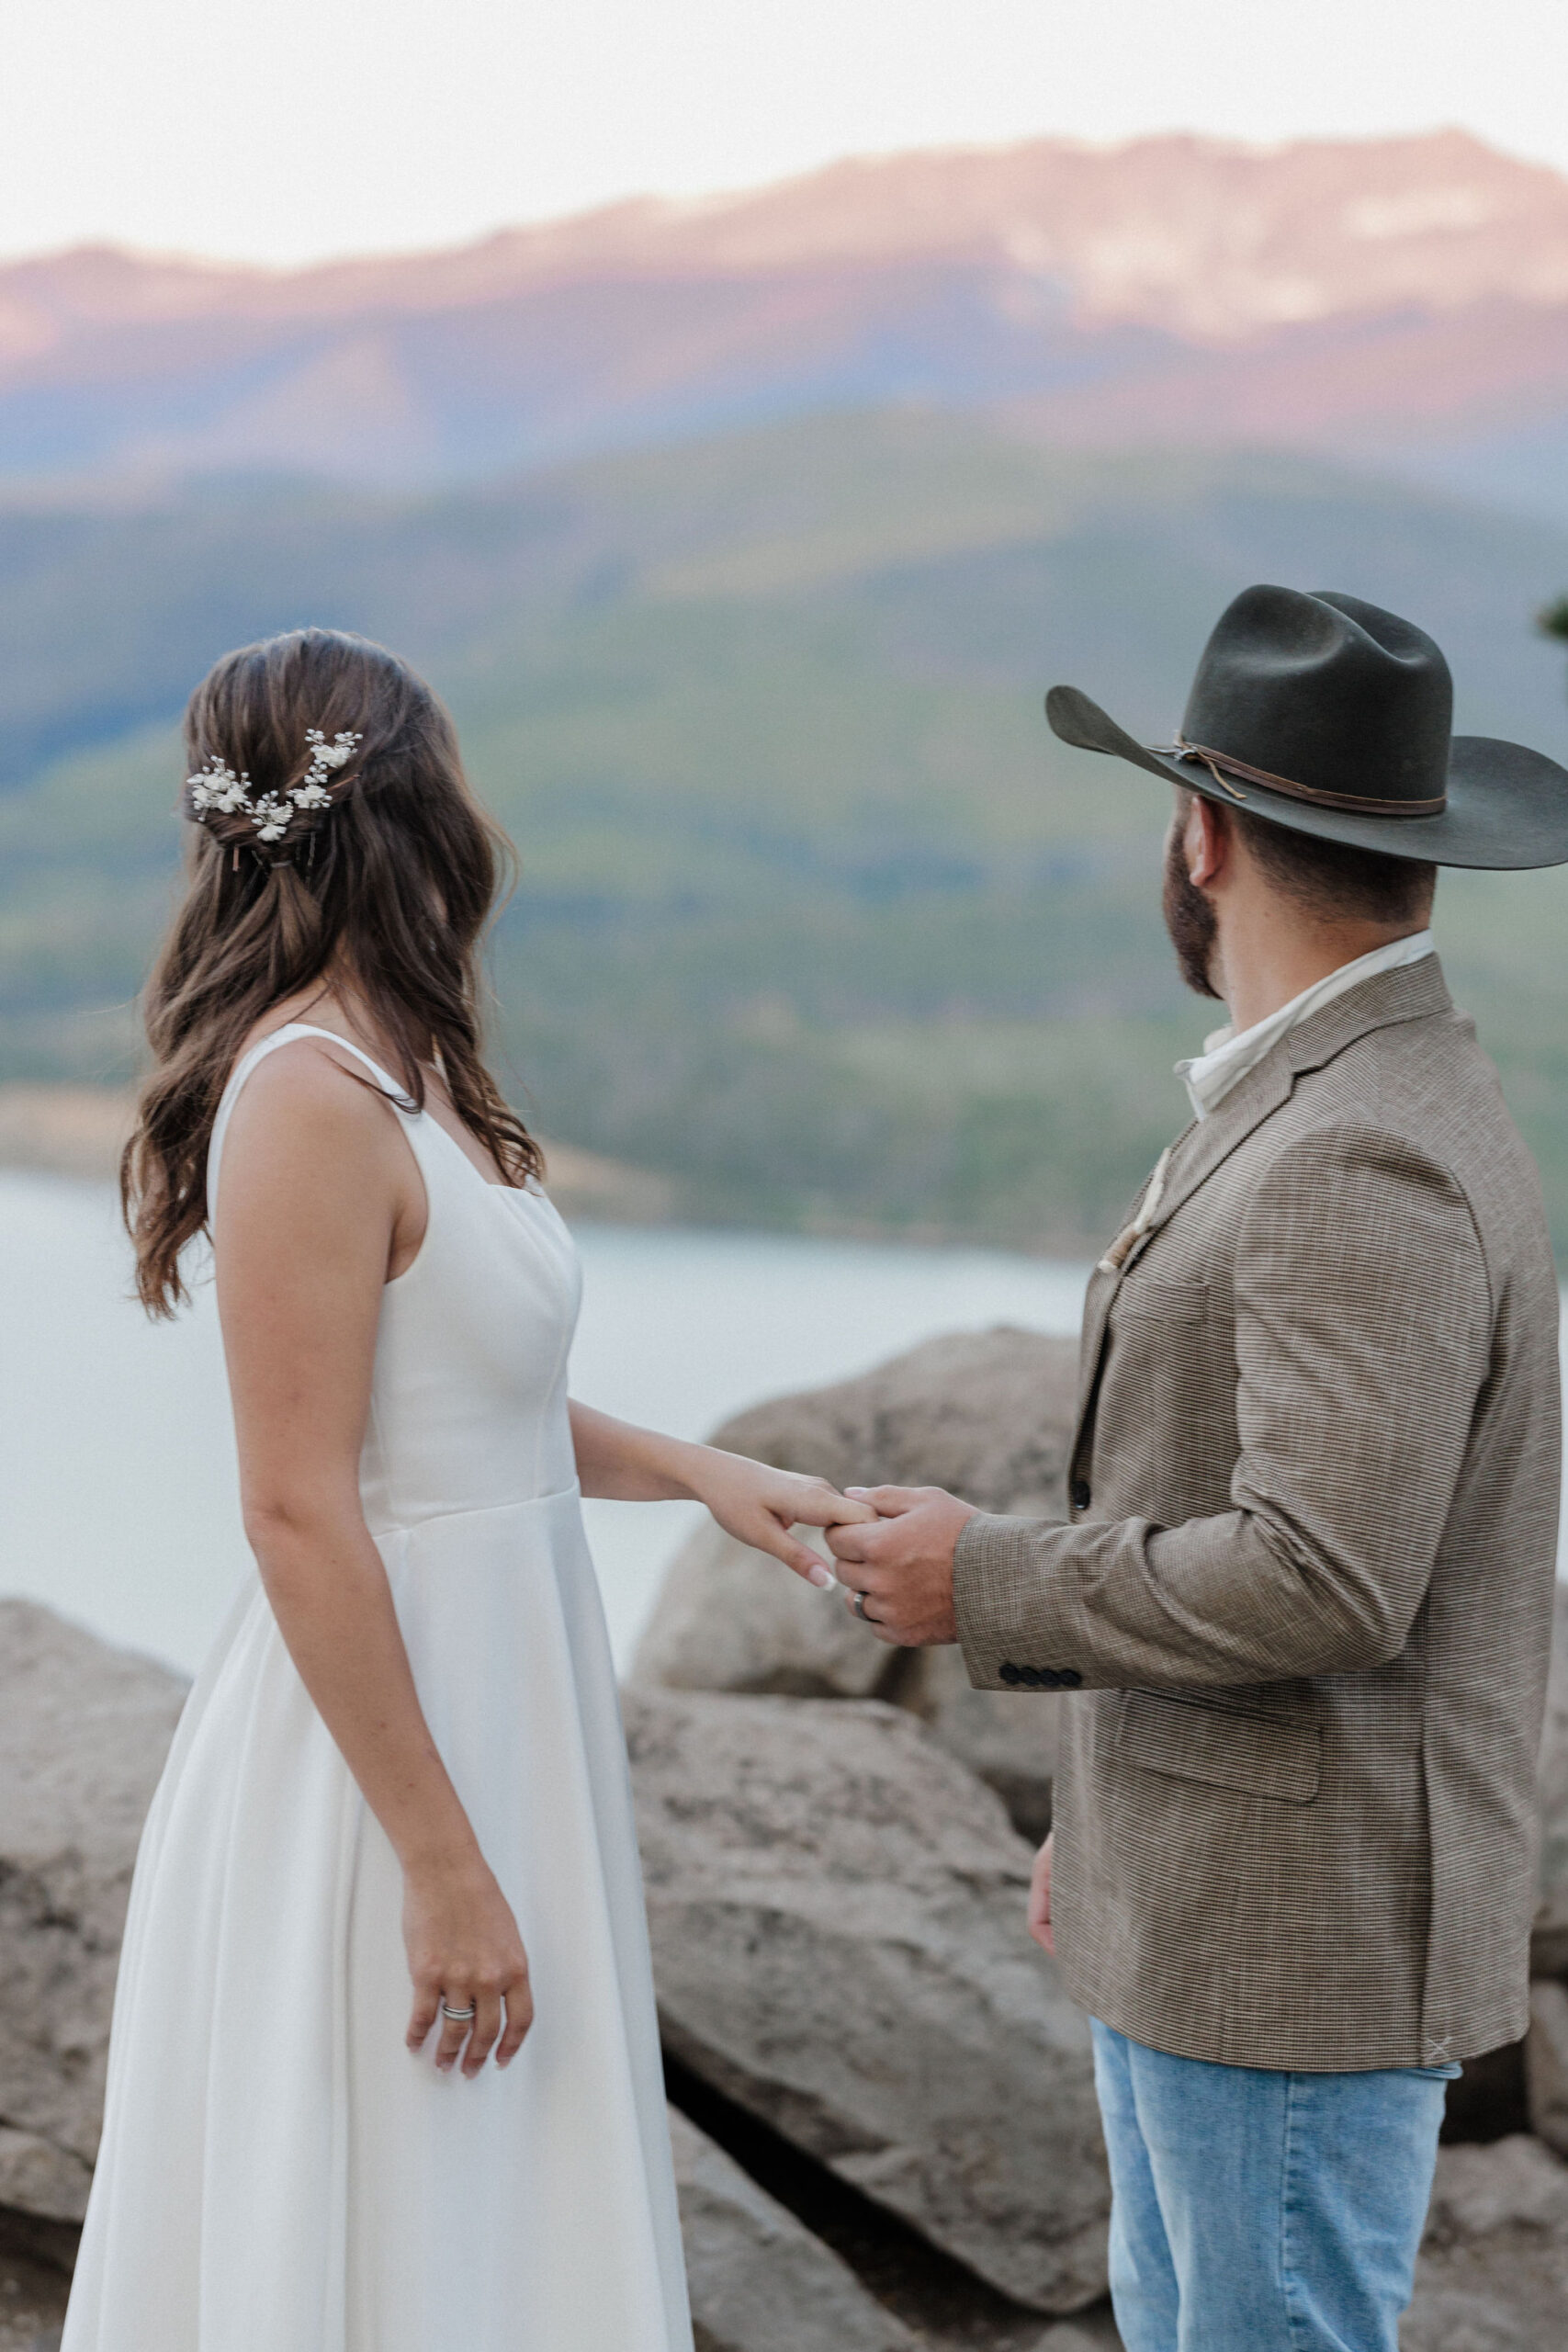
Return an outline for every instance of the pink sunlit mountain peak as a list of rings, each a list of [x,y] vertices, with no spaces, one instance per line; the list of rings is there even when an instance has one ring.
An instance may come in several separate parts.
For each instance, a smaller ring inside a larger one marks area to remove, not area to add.
[[[847,160],[779,185],[688,202],[639,198],[442,251],[268,271],[93,246],[0,267],[0,480],[39,481],[249,467],[419,481],[516,467],[592,448],[721,428],[795,409],[899,401],[995,410],[1058,438],[1271,438],[1375,453],[1414,425],[1440,462],[1496,472],[1568,444],[1568,180],[1451,129],[1415,137],[1252,147],[1180,133],[1101,148],[1061,141]]]

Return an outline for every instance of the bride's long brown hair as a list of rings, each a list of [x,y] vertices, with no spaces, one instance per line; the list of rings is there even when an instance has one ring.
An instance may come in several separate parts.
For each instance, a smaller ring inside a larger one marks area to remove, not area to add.
[[[207,807],[193,825],[187,892],[161,951],[146,993],[145,1020],[154,1058],[119,1171],[123,1212],[136,1249],[138,1292],[149,1313],[170,1316],[186,1298],[180,1253],[209,1223],[205,1158],[221,1093],[244,1037],[273,1007],[311,987],[347,984],[387,1045],[389,1068],[415,1106],[425,1102],[423,1063],[437,1060],[459,1116],[513,1183],[543,1172],[540,1148],[502,1098],[481,1057],[478,947],[511,860],[510,845],[470,793],[451,720],[430,689],[393,653],[347,634],[310,628],[228,653],[193,694],[184,723],[187,772],[222,765],[246,781],[252,800],[299,788],[312,760],[310,729],[329,745],[346,732],[358,739],[347,761],[327,775],[324,804],[296,808],[282,836],[265,843],[248,808]],[[182,808],[195,820],[199,797],[186,785]]]

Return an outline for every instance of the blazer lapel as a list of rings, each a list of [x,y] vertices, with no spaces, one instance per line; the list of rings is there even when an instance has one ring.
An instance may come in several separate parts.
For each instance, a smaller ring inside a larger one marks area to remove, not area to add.
[[[1172,1165],[1198,1128],[1196,1122],[1166,1151],[1131,1205],[1128,1219],[1091,1273],[1086,1291],[1080,1335],[1078,1408],[1081,1415],[1098,1358],[1106,1319],[1123,1268],[1149,1227],[1138,1225],[1156,1191],[1158,1197],[1146,1210],[1150,1223],[1170,1181]]]
[[[1078,1418],[1080,1428],[1094,1389],[1111,1307],[1124,1276],[1157,1234],[1242,1142],[1289,1099],[1299,1074],[1325,1065],[1358,1037],[1376,1028],[1451,1010],[1451,1001],[1436,955],[1388,973],[1374,975],[1287,1032],[1206,1118],[1194,1123],[1173,1147],[1159,1205],[1113,1272],[1097,1268],[1086,1295],[1079,1362]]]
[[[1098,1366],[1110,1305],[1118,1285],[1120,1272],[1111,1274],[1097,1267],[1086,1293],[1080,1340],[1076,1422],[1081,1422]],[[1076,1431],[1069,1457],[1077,1443]]]
[[[1137,1262],[1152,1238],[1247,1134],[1290,1095],[1295,1074],[1280,1056],[1283,1040],[1231,1091],[1209,1117],[1194,1122],[1172,1146],[1159,1201],[1144,1229],[1129,1242],[1125,1227],[1097,1266],[1086,1294],[1079,1361],[1078,1409],[1080,1418],[1086,1409],[1094,1383],[1111,1307],[1127,1272]],[[1132,1215],[1136,1219],[1150,1187],[1146,1184]]]
[[[1192,1126],[1174,1149],[1160,1205],[1125,1264],[1134,1263],[1153,1235],[1162,1229],[1234,1150],[1290,1097],[1299,1075],[1325,1065],[1359,1037],[1379,1028],[1452,1010],[1451,1001],[1435,954],[1416,964],[1371,977],[1286,1033],[1208,1116]]]
[[[1154,1234],[1159,1231],[1249,1134],[1286,1101],[1294,1087],[1296,1071],[1286,1052],[1291,1039],[1283,1038],[1226,1094],[1213,1111],[1193,1125],[1173,1153],[1163,1198],[1145,1234],[1128,1253],[1122,1272],[1136,1261]]]

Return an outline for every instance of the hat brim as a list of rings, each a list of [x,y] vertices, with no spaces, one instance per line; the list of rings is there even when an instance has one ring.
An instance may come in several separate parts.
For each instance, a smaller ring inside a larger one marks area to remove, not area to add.
[[[1073,746],[1111,755],[1228,807],[1245,806],[1251,813],[1289,829],[1403,858],[1460,867],[1522,870],[1568,864],[1568,769],[1525,746],[1486,737],[1457,736],[1451,740],[1446,808],[1439,814],[1419,818],[1382,817],[1324,808],[1241,780],[1226,791],[1200,760],[1176,757],[1142,745],[1078,688],[1058,684],[1045,697],[1046,717],[1055,734]]]

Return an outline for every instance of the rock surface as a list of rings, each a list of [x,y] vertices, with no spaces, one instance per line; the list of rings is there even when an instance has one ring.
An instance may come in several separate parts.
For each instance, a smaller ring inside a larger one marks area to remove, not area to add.
[[[863,1698],[886,1695],[902,1662],[844,1609],[842,1589],[820,1591],[706,1520],[694,1532],[673,1559],[634,1658],[630,1679],[658,1687],[818,1698]],[[716,1432],[716,1442],[731,1443],[728,1430]]]
[[[160,1665],[118,1651],[29,1601],[0,1600],[0,2201],[46,2220],[78,2222],[98,2138],[110,2011],[119,1942],[140,1831],[185,1695],[184,1682]]]
[[[1030,1855],[995,1797],[953,1760],[909,1714],[884,1705],[642,1690],[627,1693],[626,1712],[661,2017],[673,2055],[1009,2296],[1038,2312],[1073,2312],[1103,2292],[1108,2197],[1087,2024],[1022,1928]]]
[[[1045,1694],[973,1691],[957,1651],[891,1652],[847,1612],[840,1591],[821,1593],[710,1525],[695,1532],[671,1568],[635,1660],[632,1680],[661,1687],[811,1697],[880,1698],[920,1714],[948,1748],[1001,1794],[1021,1831],[1037,1840],[1047,1829],[1057,1737],[1057,1702]],[[823,1474],[836,1484],[939,1484],[989,1510],[1066,1520],[1066,1460],[1076,1388],[1077,1342],[1005,1329],[935,1340],[852,1382],[756,1407],[715,1432],[715,1442],[784,1467]]]
[[[917,2338],[867,2292],[848,2267],[684,2116],[672,2109],[669,2115],[697,2352],[916,2352]]]
[[[1400,2332],[1401,2352],[1562,2352],[1568,2333],[1568,2168],[1533,2138],[1518,2134],[1487,2145],[1441,2148],[1413,2304]]]
[[[7,2245],[0,2234],[0,2352],[58,2352],[69,2290],[69,2279],[58,2266],[38,2261]]]
[[[1532,1941],[1532,1970],[1537,1975],[1568,1977],[1568,1583],[1557,1587],[1552,1661],[1540,1762],[1542,1827],[1539,1905]]]
[[[761,1404],[726,1423],[715,1441],[783,1467],[813,1470],[839,1485],[937,1484],[989,1510],[1066,1519],[1066,1453],[1076,1392],[1077,1340],[998,1326],[987,1331],[942,1335],[850,1382]]]
[[[37,2134],[0,2123],[0,2206],[36,2218],[75,2224],[85,2220],[93,2168],[82,2157]]]
[[[1037,1842],[1047,1830],[1057,1750],[1060,1701],[1050,1694],[974,1690],[958,1650],[891,1651],[849,1613],[841,1586],[823,1592],[782,1569],[778,1562],[737,1542],[710,1522],[696,1531],[672,1563],[633,1668],[633,1682],[665,1688],[824,1698],[880,1698],[921,1716],[945,1747],[998,1791],[1020,1831]]]
[[[1102,2292],[1107,2192],[1084,2024],[1021,1930],[1029,1853],[959,1758],[1024,1809],[1049,1781],[1052,1702],[971,1693],[955,1653],[888,1654],[827,1597],[718,1536],[687,1548],[650,1630],[626,1703],[662,2014],[672,2052],[702,2076],[1021,2306],[1083,2316],[1000,2343],[1066,2352],[1116,2341],[1106,2312],[1082,2309]],[[115,1964],[139,1832],[185,1693],[177,1677],[105,1645],[31,1603],[0,1600],[0,2247],[41,2248],[67,2263],[96,2151]],[[1059,1508],[1070,1350],[1000,1331],[920,1350],[863,1380],[742,1416],[724,1442],[848,1482],[947,1483],[995,1508]],[[1525,2059],[1535,2133],[1443,2150],[1404,2352],[1562,2352],[1568,2336],[1568,2168],[1545,2143],[1568,2153],[1568,1984],[1538,1981]],[[672,2117],[700,2352],[904,2352],[919,2339],[841,2259],[682,2117]],[[1562,1592],[1542,1771],[1545,1820],[1536,1966],[1568,1977],[1568,1592]],[[941,1357],[961,1404],[944,1456],[922,1451],[923,1416],[941,1416]],[[1032,1490],[1010,1483],[1045,1461],[1050,1475]]]
[[[1540,1980],[1531,1986],[1529,2030],[1525,2041],[1525,2071],[1531,2131],[1558,2154],[1568,2158],[1568,1987],[1554,1980]]]

